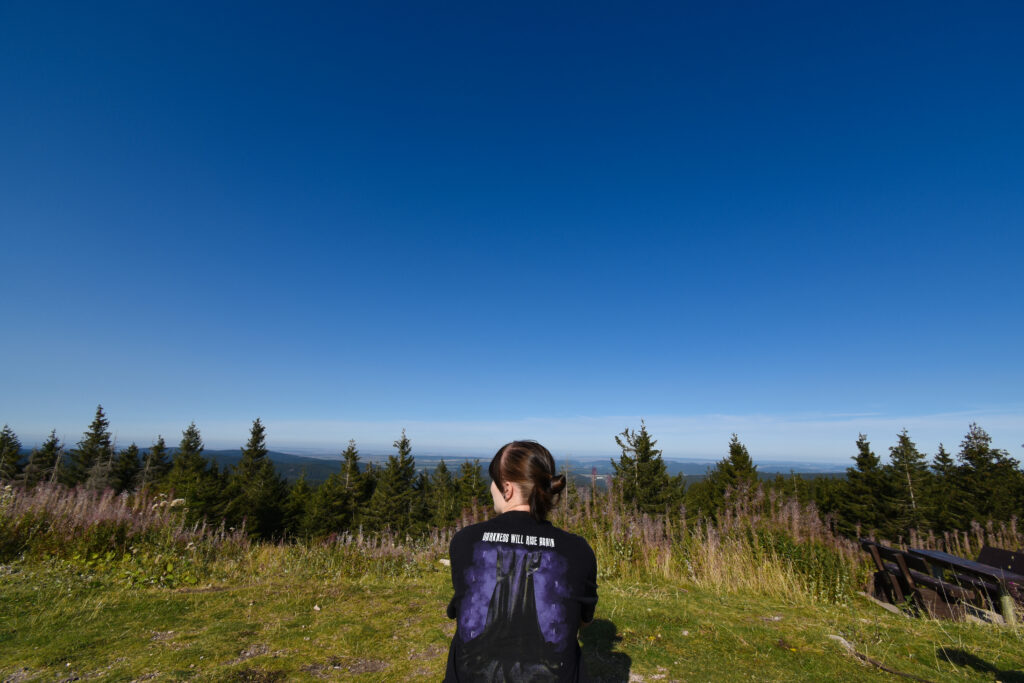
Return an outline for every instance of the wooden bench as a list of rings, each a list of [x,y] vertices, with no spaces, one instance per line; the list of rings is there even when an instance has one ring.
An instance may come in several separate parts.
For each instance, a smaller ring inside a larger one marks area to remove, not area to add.
[[[921,558],[934,568],[933,574],[947,570],[960,582],[970,586],[992,607],[998,606],[1000,612],[1008,624],[1016,623],[1017,606],[1024,606],[1024,574],[1016,572],[1011,568],[1020,568],[1017,563],[1022,554],[989,547],[980,555],[978,561],[969,560],[940,551],[917,549],[910,549],[909,554]],[[990,564],[982,560],[988,560],[995,564]]]
[[[985,545],[980,552],[976,562],[1019,575],[1024,575],[1024,553],[1009,551]],[[957,573],[956,576],[957,580],[977,588],[985,594],[993,604],[998,603],[1000,597],[1001,587],[998,583],[985,578]],[[1019,607],[1024,608],[1024,592],[1018,584],[1011,582],[1007,584],[1007,591]]]
[[[1024,575],[1024,552],[1013,552],[989,546],[983,546],[976,561],[980,563],[1017,574]]]
[[[860,545],[871,556],[877,570],[875,575],[876,593],[881,593],[894,604],[901,605],[909,599],[917,607],[934,617],[958,619],[963,617],[963,610],[959,603],[975,601],[977,595],[975,590],[946,581],[933,573],[926,561],[900,550],[888,547],[866,538],[861,538]]]

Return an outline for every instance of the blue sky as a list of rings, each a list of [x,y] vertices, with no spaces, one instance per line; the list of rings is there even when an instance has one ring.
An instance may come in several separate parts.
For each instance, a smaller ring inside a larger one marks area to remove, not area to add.
[[[337,451],[352,437],[367,449],[384,448],[407,426],[415,448],[488,453],[511,438],[538,437],[563,454],[613,453],[613,435],[644,417],[669,457],[721,457],[734,430],[757,458],[847,460],[862,430],[882,453],[904,426],[929,454],[941,440],[952,450],[975,420],[1018,459],[1024,437],[1021,255],[1024,251],[1024,54],[1021,3],[618,3],[460,3],[280,4],[7,2],[0,5],[0,227],[3,249],[0,419],[31,444],[53,429],[74,443],[102,402],[121,441],[148,444],[161,432],[171,441],[194,419],[213,448],[241,445],[254,416],[264,419],[272,448]]]

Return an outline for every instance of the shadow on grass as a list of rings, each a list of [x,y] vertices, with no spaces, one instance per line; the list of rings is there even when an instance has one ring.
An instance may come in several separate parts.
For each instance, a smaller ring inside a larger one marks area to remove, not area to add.
[[[582,645],[582,655],[586,674],[591,680],[612,683],[629,682],[631,659],[627,654],[614,650],[622,638],[617,632],[617,627],[613,622],[603,619],[595,619],[592,623],[583,629],[580,634]]]
[[[961,649],[942,647],[936,653],[955,666],[969,667],[980,673],[993,675],[995,679],[1004,683],[1024,683],[1024,672],[1018,671],[1002,670],[971,653]]]

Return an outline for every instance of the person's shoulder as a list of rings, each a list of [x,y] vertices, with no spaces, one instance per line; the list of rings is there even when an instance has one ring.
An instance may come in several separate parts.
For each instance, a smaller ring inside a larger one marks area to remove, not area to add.
[[[493,520],[487,520],[466,526],[456,532],[451,539],[450,545],[454,546],[458,543],[463,543],[472,540],[479,540],[483,532],[489,528],[492,524]]]
[[[561,542],[563,546],[584,554],[588,554],[594,557],[594,553],[588,541],[582,536],[557,527],[552,526],[554,533],[561,538]]]

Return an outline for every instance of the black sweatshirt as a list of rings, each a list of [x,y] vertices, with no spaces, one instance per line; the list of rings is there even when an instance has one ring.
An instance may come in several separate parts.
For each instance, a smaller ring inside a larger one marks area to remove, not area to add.
[[[577,635],[580,623],[592,621],[597,600],[596,558],[588,543],[582,538],[554,527],[550,522],[536,522],[527,511],[510,511],[490,520],[461,529],[450,542],[450,557],[454,594],[447,611],[449,618],[457,619],[457,628],[450,647],[445,681],[584,681]]]

